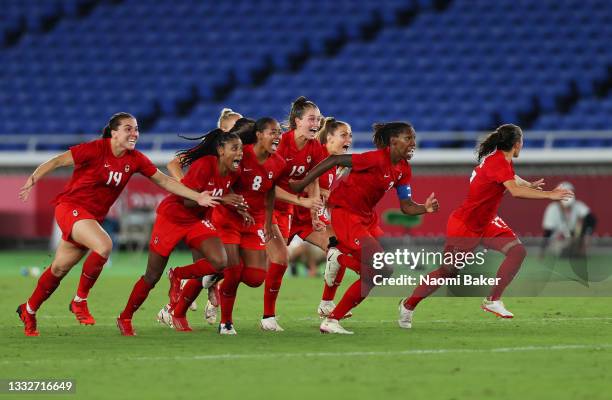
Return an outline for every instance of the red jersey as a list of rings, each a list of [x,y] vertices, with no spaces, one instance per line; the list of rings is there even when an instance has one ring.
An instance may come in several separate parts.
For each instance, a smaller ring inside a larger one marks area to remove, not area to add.
[[[282,175],[286,164],[284,159],[276,153],[273,154],[261,164],[259,163],[252,144],[243,147],[243,158],[241,164],[242,172],[233,187],[235,193],[242,195],[249,206],[248,212],[257,220],[264,217],[265,213],[265,201],[266,193],[271,190],[275,183]],[[225,212],[231,209],[227,207],[223,207],[218,211]]]
[[[395,186],[407,185],[411,177],[411,167],[405,159],[401,159],[395,166],[390,161],[390,148],[386,148],[352,155],[352,170],[346,179],[340,182],[337,188],[332,191],[328,204],[332,207],[338,207],[346,209],[360,216],[371,217],[374,213],[375,206],[382,198],[386,192]]]
[[[330,190],[333,184],[336,177],[337,166],[334,166],[329,170],[321,175],[319,178],[319,185],[320,189]],[[311,219],[310,210],[304,207],[298,206],[294,206],[295,213],[295,220],[306,221]],[[327,158],[329,155],[329,153],[324,145],[322,148],[323,154],[323,158]],[[319,211],[317,215],[321,216],[325,215],[325,208]]]
[[[100,139],[70,147],[70,151],[75,165],[71,179],[66,186],[63,192],[55,198],[54,204],[69,203],[80,206],[100,220],[103,219],[134,173],[140,173],[148,178],[156,173],[157,167],[143,154],[136,150],[126,151],[122,157],[116,157],[112,152],[110,138],[107,139]]]
[[[207,191],[211,191],[213,196],[222,196],[226,194],[239,176],[240,170],[236,172],[228,171],[227,175],[221,176],[218,170],[218,156],[209,155],[201,157],[192,163],[184,177],[180,180],[184,185],[198,192]],[[158,206],[157,212],[178,223],[184,224],[191,223],[195,223],[201,220],[210,218],[211,208],[199,206],[189,207],[184,206],[184,198],[170,193]]]
[[[476,232],[481,232],[495,217],[502,198],[506,189],[503,183],[509,180],[514,180],[515,174],[511,161],[506,160],[504,153],[497,149],[495,152],[485,157],[481,164],[476,167],[471,175],[468,195],[462,204],[454,213],[455,216],[463,221],[468,228]]]
[[[301,179],[304,175],[325,158],[323,151],[324,147],[316,139],[308,140],[302,149],[298,150],[295,141],[295,131],[291,130],[283,134],[277,152],[286,162],[286,167],[285,172],[277,183],[279,187],[291,193],[296,194],[289,187],[288,183],[290,179]],[[292,205],[283,201],[277,200],[275,203],[275,209],[281,212],[288,213],[292,213]]]
[[[321,189],[330,190],[336,177],[337,170],[338,166],[335,166],[323,174],[319,178],[319,186]],[[324,145],[322,149],[323,153],[323,158],[326,158],[330,155],[327,149]]]

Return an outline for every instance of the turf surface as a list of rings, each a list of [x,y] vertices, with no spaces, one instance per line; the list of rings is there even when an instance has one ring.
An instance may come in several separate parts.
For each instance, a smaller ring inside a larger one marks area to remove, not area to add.
[[[480,310],[478,298],[431,298],[419,306],[412,331],[397,328],[397,298],[370,298],[355,309],[355,316],[342,325],[356,333],[352,336],[319,335],[316,313],[322,281],[311,278],[286,278],[279,298],[278,313],[285,332],[271,333],[259,331],[258,321],[262,308],[262,290],[240,286],[235,311],[236,337],[221,337],[202,318],[202,300],[198,311],[188,313],[194,332],[180,333],[156,324],[155,315],[166,299],[167,280],[161,281],[133,320],[138,337],[121,337],[114,323],[146,261],[145,254],[117,253],[90,295],[90,309],[98,321],[95,326],[80,326],[66,308],[76,289],[80,265],[74,269],[39,313],[40,338],[25,338],[14,310],[31,292],[36,282],[34,278],[20,276],[20,269],[25,266],[43,265],[51,258],[46,253],[3,253],[0,259],[0,289],[2,294],[0,379],[71,378],[76,380],[77,393],[65,398],[130,398],[179,399],[202,398],[340,398],[483,399],[609,399],[612,392],[612,319],[610,297],[553,298],[507,298],[506,304],[518,317],[512,320],[500,320]],[[189,260],[189,254],[176,254],[169,265],[181,265]],[[33,398],[63,398],[57,395],[32,395]],[[17,395],[13,397],[23,399],[28,395]]]

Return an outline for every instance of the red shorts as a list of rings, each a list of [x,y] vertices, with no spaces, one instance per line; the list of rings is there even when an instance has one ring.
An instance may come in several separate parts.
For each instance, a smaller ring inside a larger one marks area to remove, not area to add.
[[[243,219],[240,215],[234,212],[221,210],[221,207],[214,207],[212,217],[212,223],[218,231],[219,236],[224,244],[236,244],[243,248],[253,250],[265,250],[264,217],[255,218],[255,224],[249,226],[245,226]]]
[[[370,237],[375,239],[385,234],[378,225],[378,217],[376,213],[369,217],[361,216],[343,208],[338,207],[334,207],[331,211],[332,226],[335,232],[339,245],[339,249],[343,252],[353,253],[361,257],[361,242],[363,238]]]
[[[477,232],[470,230],[460,218],[456,218],[454,212],[450,216],[447,225],[447,239],[446,246],[465,251],[471,251],[481,243],[486,247],[499,251],[511,242],[519,240],[516,235],[498,215],[485,227],[484,232]]]
[[[199,249],[201,242],[211,237],[219,236],[214,226],[207,218],[194,223],[180,224],[169,219],[164,215],[158,213],[153,227],[149,249],[162,256],[168,257],[176,246],[181,240],[185,241],[187,245],[193,249]]]
[[[312,223],[312,219],[311,214],[309,209],[302,207],[296,206],[294,210],[294,219],[293,219],[289,235],[289,243],[295,235],[298,235],[301,239],[305,240],[314,230]],[[330,224],[329,218],[327,216],[327,209],[322,209],[318,214],[319,220],[326,225]]]
[[[58,203],[55,209],[55,218],[62,233],[62,239],[73,244],[81,249],[85,249],[86,247],[74,241],[71,236],[74,223],[80,220],[89,219],[95,220],[102,225],[103,219],[98,219],[92,214],[81,207],[66,203]]]
[[[277,224],[279,228],[281,234],[283,238],[288,238],[291,230],[292,220],[292,214],[288,214],[282,213],[274,209],[273,218],[273,223]]]

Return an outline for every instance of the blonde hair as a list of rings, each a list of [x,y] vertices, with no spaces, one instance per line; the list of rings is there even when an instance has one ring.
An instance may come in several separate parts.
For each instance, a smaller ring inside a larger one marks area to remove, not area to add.
[[[321,144],[325,145],[327,142],[327,135],[333,135],[334,131],[342,126],[346,126],[350,131],[350,125],[345,122],[336,120],[334,117],[327,117],[323,119],[321,126],[319,130],[316,134],[316,138]]]
[[[241,118],[243,117],[240,113],[236,112],[229,108],[223,108],[221,111],[217,126],[219,128],[221,128],[223,123],[230,118],[234,117]]]

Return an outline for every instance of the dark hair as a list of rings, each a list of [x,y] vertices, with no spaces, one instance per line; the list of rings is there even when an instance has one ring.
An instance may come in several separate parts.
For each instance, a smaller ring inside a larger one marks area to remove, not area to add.
[[[374,131],[373,138],[373,142],[378,149],[386,148],[390,145],[390,141],[391,137],[395,137],[406,131],[410,131],[414,130],[413,126],[407,122],[390,122],[388,123],[375,123],[373,126]]]
[[[128,119],[130,118],[135,119],[134,116],[126,112],[120,112],[114,114],[103,129],[102,138],[112,138],[111,130],[116,130],[120,126],[123,119]]]
[[[251,125],[247,126],[243,129],[239,129],[236,133],[240,136],[240,138],[244,144],[253,144],[257,142],[257,132],[263,132],[269,124],[273,123],[277,123],[276,119],[269,117],[262,117],[256,121]]]
[[[211,155],[218,156],[218,148],[223,146],[228,141],[241,138],[234,132],[225,132],[219,128],[217,128],[202,136],[203,140],[197,145],[191,148],[177,152],[177,156],[181,162],[181,167],[186,167],[188,166],[198,159],[204,156]]]
[[[520,127],[512,124],[505,124],[500,126],[493,132],[488,135],[479,145],[477,150],[478,158],[478,162],[481,162],[482,158],[491,153],[497,149],[504,151],[508,151],[511,150],[515,143],[519,141],[522,136],[522,131]]]
[[[312,108],[318,109],[317,105],[303,96],[300,96],[292,103],[290,112],[288,118],[288,122],[284,124],[291,130],[297,129],[296,128],[295,118],[302,118],[304,114],[307,109]]]
[[[323,120],[320,128],[315,137],[320,141],[321,144],[325,145],[327,142],[327,136],[334,133],[334,131],[343,125],[349,127],[349,124],[345,122],[337,120],[333,117],[327,117],[323,119]]]
[[[236,122],[234,126],[227,133],[233,132],[237,132],[238,131],[249,124],[254,124],[255,122],[254,120],[249,118],[241,117]],[[208,132],[201,136],[197,137],[189,137],[178,134],[179,137],[188,140],[194,140],[201,141],[205,139],[212,131]],[[216,128],[219,129],[221,128]]]

